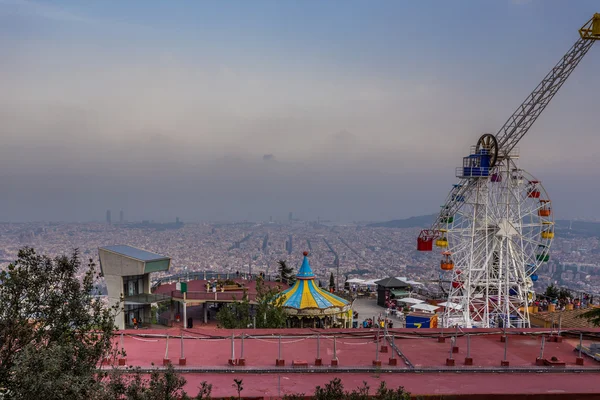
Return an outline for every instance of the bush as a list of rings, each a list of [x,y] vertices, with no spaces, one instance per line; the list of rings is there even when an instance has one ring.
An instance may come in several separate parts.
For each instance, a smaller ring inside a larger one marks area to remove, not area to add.
[[[365,380],[361,386],[350,392],[346,392],[339,378],[335,378],[323,387],[317,386],[313,398],[316,400],[339,400],[343,399],[356,400],[366,400],[373,398],[383,400],[410,400],[411,397],[409,392],[405,391],[403,387],[401,386],[396,389],[389,389],[385,382],[381,382],[379,387],[372,398],[369,394],[370,388]],[[293,397],[287,397],[291,399]],[[295,397],[296,399],[301,397]]]

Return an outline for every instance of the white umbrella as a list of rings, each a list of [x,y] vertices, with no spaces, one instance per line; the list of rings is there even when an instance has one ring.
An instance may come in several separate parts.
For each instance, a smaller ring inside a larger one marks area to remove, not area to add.
[[[394,277],[397,279],[401,281],[410,285],[416,286],[418,285],[422,285],[424,284],[416,281],[410,280],[409,280],[405,277]]]
[[[441,302],[443,303],[438,303],[438,306],[442,306],[441,307],[459,310],[461,310],[463,305],[455,303],[451,302]]]
[[[376,285],[378,284],[374,283],[380,279],[372,279],[365,281],[361,283],[362,285],[373,286],[378,286]]]
[[[361,284],[365,282],[363,279],[357,278],[353,278],[348,280],[345,282],[352,284]]]
[[[419,299],[408,297],[403,298],[397,299],[397,302],[400,302],[408,304],[419,304],[424,303],[424,301]]]
[[[412,306],[409,308],[416,310],[420,310],[430,312],[434,312],[441,307],[431,305],[429,304],[416,304]]]

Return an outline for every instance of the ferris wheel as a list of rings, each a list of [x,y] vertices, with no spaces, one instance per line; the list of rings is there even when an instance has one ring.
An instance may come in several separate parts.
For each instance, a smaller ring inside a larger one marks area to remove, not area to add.
[[[534,299],[533,283],[538,280],[537,271],[541,265],[549,260],[549,251],[554,235],[554,223],[549,196],[539,180],[517,166],[514,150],[513,157],[504,159],[489,170],[490,174],[486,179],[479,179],[474,187],[457,200],[462,203],[462,207],[452,215],[444,213],[443,224],[439,230],[441,236],[434,242],[442,251],[441,269],[449,275],[451,283],[443,320],[444,326],[483,327],[529,327],[528,307]]]
[[[458,183],[453,186],[439,215],[431,228],[421,232],[417,240],[417,250],[431,251],[434,243],[442,249],[441,269],[451,275],[450,284],[443,322],[444,326],[483,327],[529,327],[528,306],[534,297],[533,286],[540,265],[550,259],[549,250],[555,232],[550,200],[540,181],[518,167],[516,147],[594,43],[600,39],[600,14],[595,14],[579,31],[580,38],[552,69],[505,123],[496,135],[488,134],[483,135],[457,170]]]

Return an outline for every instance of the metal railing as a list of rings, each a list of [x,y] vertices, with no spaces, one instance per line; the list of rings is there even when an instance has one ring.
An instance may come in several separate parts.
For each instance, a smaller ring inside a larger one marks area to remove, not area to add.
[[[138,294],[124,297],[125,303],[139,303],[146,304],[169,300],[171,297],[165,294],[159,294],[142,293]]]
[[[267,275],[243,273],[219,273],[211,271],[195,271],[193,272],[175,274],[170,276],[157,279],[152,281],[152,288],[155,288],[163,284],[169,284],[179,282],[183,280],[187,281],[196,280],[225,280],[229,279],[233,280],[237,279],[250,280],[255,280],[259,277],[261,277],[266,281],[280,281],[280,275],[278,274],[273,275],[271,274]]]
[[[223,301],[227,301],[242,300],[244,293],[247,293],[247,290],[225,291],[221,292],[219,289],[215,292],[197,291],[188,291],[186,294],[186,300],[204,300]],[[183,294],[179,290],[171,291],[171,297],[176,298],[183,298]],[[249,295],[249,299],[253,300],[255,296]]]

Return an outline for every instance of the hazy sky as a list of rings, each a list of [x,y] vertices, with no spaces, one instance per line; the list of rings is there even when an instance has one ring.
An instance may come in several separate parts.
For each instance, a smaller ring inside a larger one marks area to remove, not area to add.
[[[0,0],[0,221],[57,220],[79,221],[102,220],[106,209],[124,210],[128,219],[224,220],[286,218],[289,211],[305,219],[382,220],[436,212],[454,181],[454,169],[483,132],[495,132],[575,41],[579,27],[600,9],[598,0],[346,1],[52,1]],[[600,48],[597,43],[521,143],[521,165],[543,182],[553,201],[557,218],[596,217],[600,198],[598,101],[600,97]]]

